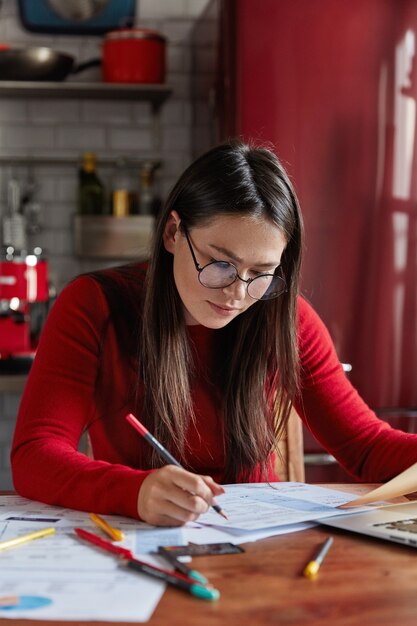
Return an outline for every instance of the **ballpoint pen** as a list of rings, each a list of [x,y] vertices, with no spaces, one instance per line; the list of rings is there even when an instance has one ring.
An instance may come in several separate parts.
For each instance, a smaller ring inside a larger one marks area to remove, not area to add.
[[[93,523],[98,527],[104,531],[112,540],[116,541],[120,541],[124,539],[124,535],[122,531],[112,526],[105,520],[99,515],[94,513],[90,513],[90,518]]]
[[[310,561],[306,566],[303,573],[305,576],[311,580],[316,578],[321,565],[323,561],[333,542],[333,537],[328,537],[322,545],[313,560]]]
[[[130,413],[126,416],[126,420],[139,432],[141,436],[149,442],[161,455],[167,463],[182,468],[182,466],[171,454],[143,425],[134,415]],[[217,503],[218,502],[213,501],[212,507],[216,512],[227,520],[227,515]]]
[[[80,538],[85,540],[97,547],[111,553],[121,559],[121,563],[130,569],[151,576],[187,592],[200,599],[211,600],[217,600],[220,594],[218,590],[204,586],[196,581],[180,573],[175,573],[155,566],[135,558],[131,550],[115,545],[109,541],[102,538],[95,534],[80,528],[75,528],[74,531]]]
[[[17,537],[6,541],[0,542],[0,550],[11,548],[36,539],[51,535],[55,533],[55,528],[46,528],[40,530]]]

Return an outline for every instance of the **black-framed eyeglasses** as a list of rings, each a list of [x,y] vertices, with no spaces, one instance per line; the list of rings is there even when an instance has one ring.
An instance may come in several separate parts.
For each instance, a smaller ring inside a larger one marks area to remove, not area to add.
[[[187,230],[184,227],[184,232],[198,275],[199,282],[205,287],[212,289],[218,289],[227,287],[234,283],[238,279],[245,283],[247,292],[252,299],[259,300],[268,300],[279,297],[286,291],[286,283],[284,277],[280,274],[281,270],[280,265],[273,274],[261,274],[253,278],[245,279],[241,278],[236,267],[231,263],[223,261],[213,261],[201,267],[196,258]]]

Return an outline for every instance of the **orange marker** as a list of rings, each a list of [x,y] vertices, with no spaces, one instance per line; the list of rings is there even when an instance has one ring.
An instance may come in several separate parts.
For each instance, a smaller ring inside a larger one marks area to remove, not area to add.
[[[124,535],[122,531],[112,526],[101,517],[97,514],[93,513],[90,513],[90,518],[94,524],[102,530],[114,541],[120,541],[124,539]]]

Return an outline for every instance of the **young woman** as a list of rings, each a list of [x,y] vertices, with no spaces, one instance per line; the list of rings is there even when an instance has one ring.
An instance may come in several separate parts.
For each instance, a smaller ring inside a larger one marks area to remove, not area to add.
[[[158,220],[150,261],[85,275],[75,280],[61,293],[49,316],[21,403],[12,451],[13,476],[16,489],[22,496],[72,508],[128,515],[159,525],[177,525],[197,518],[223,490],[220,483],[279,480],[274,471],[274,446],[284,428],[292,403],[318,440],[353,475],[367,481],[384,481],[417,461],[417,436],[394,430],[375,416],[346,379],[327,331],[309,304],[297,294],[302,244],[302,222],[296,196],[287,175],[271,150],[233,142],[214,148],[191,165],[175,185]],[[184,469],[166,464],[124,419],[128,412],[136,414],[148,429],[178,458]],[[80,437],[87,429],[94,459],[78,452]]]

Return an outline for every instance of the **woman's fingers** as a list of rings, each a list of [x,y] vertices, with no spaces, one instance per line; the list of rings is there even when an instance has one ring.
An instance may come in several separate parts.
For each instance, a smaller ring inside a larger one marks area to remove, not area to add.
[[[207,505],[206,510],[211,504],[214,493],[207,479],[215,485],[217,484],[209,477],[199,475],[186,471],[174,466],[171,466],[173,470],[172,473],[172,479],[178,487],[189,494],[192,494],[198,498],[202,499]],[[197,501],[194,502],[197,506]],[[201,509],[200,512],[204,512]]]
[[[201,476],[201,477],[211,491],[213,495],[219,496],[225,493],[225,490],[223,486],[217,483],[209,476]]]
[[[157,515],[159,521],[158,525],[168,525],[168,522],[165,520],[175,520],[175,525],[184,525],[185,523],[195,521],[199,517],[199,513],[193,512],[181,506],[167,500],[164,503],[163,509],[163,513]]]
[[[180,525],[196,519],[202,513],[206,512],[213,502],[213,495],[220,495],[225,490],[210,477],[197,475],[178,467],[169,465],[153,472],[146,477],[140,489],[138,497],[138,512],[142,520],[154,525]]]

